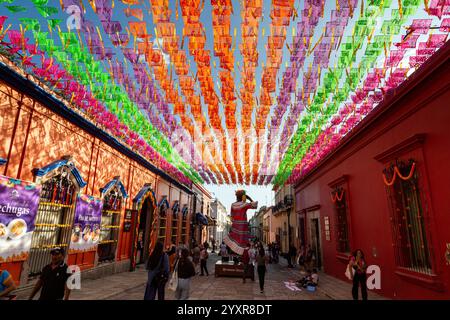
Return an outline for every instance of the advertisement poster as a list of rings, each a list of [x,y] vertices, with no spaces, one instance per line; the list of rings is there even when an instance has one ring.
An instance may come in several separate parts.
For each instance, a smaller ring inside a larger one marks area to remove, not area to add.
[[[101,199],[86,195],[78,195],[76,202],[75,217],[71,237],[71,241],[69,249],[69,253],[73,253],[96,250],[98,244],[100,239],[101,227],[101,222],[103,203]]]
[[[0,175],[0,263],[26,260],[30,249],[32,236],[35,226],[35,221],[38,209],[41,186],[33,183],[6,177]]]

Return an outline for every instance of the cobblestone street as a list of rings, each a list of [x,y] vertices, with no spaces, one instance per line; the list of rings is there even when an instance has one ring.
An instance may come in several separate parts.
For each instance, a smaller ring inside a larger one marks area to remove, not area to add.
[[[215,254],[210,254],[208,261],[209,276],[195,276],[191,283],[191,300],[331,300],[342,300],[351,299],[351,282],[345,282],[325,274],[321,273],[317,292],[310,292],[305,289],[298,289],[301,291],[293,291],[286,286],[286,282],[293,282],[301,277],[301,273],[298,268],[293,269],[287,268],[285,259],[280,259],[280,264],[269,264],[268,271],[266,275],[265,290],[263,294],[260,293],[258,280],[256,273],[254,282],[248,279],[244,285],[241,278],[219,277],[214,277],[214,263],[220,258]],[[141,265],[136,272],[125,272],[94,280],[82,280],[81,290],[72,291],[71,300],[142,300],[144,295],[147,276],[146,270]],[[384,298],[372,292],[369,292],[369,300],[379,300]],[[166,289],[166,300],[174,300],[174,293]],[[19,299],[26,299],[28,295],[19,293]]]

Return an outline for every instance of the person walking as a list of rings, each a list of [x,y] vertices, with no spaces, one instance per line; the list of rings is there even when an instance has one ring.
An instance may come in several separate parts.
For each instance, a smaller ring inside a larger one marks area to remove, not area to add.
[[[169,260],[170,272],[172,272],[174,268],[175,263],[178,258],[176,245],[172,243],[166,252],[166,253],[168,256]]]
[[[267,268],[268,259],[267,258],[264,248],[260,248],[256,259],[257,261],[257,270],[258,274],[261,293],[265,292],[264,291],[264,281]]]
[[[367,265],[362,250],[358,249],[353,254],[350,260],[350,266],[353,270],[353,274],[352,281],[353,279],[352,295],[354,300],[358,300],[358,296],[359,286],[361,286],[361,292],[363,301],[368,299],[367,294],[366,275]]]
[[[252,276],[252,281],[254,281],[254,270],[256,266],[256,262],[257,250],[255,249],[255,245],[252,243],[249,250],[250,266],[250,273]]]
[[[188,300],[190,293],[190,286],[191,278],[196,274],[194,265],[189,258],[189,250],[184,247],[181,251],[181,256],[177,263],[178,281],[177,288],[175,292],[175,298],[178,300]]]
[[[297,250],[295,246],[291,244],[289,248],[289,250],[287,254],[288,256],[288,267],[293,268],[294,268],[295,261],[297,254]]]
[[[165,294],[165,286],[169,276],[169,259],[167,253],[163,252],[164,247],[162,242],[157,242],[153,251],[149,258],[147,263],[148,277],[145,294],[144,296],[144,300],[155,300],[157,293],[158,295],[158,300],[164,300]]]
[[[243,265],[244,270],[243,273],[243,283],[246,283],[246,277],[249,276],[250,266],[250,256],[249,252],[250,248],[250,244],[248,244],[244,250],[244,251],[242,255],[241,261]],[[250,277],[251,279],[251,276]]]
[[[209,245],[208,241],[206,241],[203,243],[203,247],[207,250],[209,249]]]
[[[68,300],[70,295],[70,290],[67,286],[67,281],[71,274],[67,272],[68,268],[67,264],[64,261],[64,256],[65,252],[63,248],[55,247],[50,251],[51,257],[51,263],[43,268],[40,277],[32,291],[29,297],[31,301],[40,289],[41,291],[39,300]]]
[[[273,261],[273,244],[271,243],[268,244],[269,258],[269,263],[272,263]],[[256,248],[257,250],[257,245]]]
[[[207,248],[202,246],[201,248],[200,255],[200,264],[201,272],[200,276],[204,276],[204,271],[206,274],[206,276],[209,276],[209,273],[207,269],[207,260],[209,256],[207,250]]]
[[[300,270],[304,269],[305,270],[306,270],[305,265],[305,261],[304,246],[302,245],[299,250],[298,254],[298,258],[296,260],[298,264]]]
[[[15,295],[10,295],[12,294],[10,293],[17,289],[13,279],[11,275],[7,270],[1,269],[0,270],[0,300],[10,300],[15,299]]]
[[[305,261],[305,265],[306,269],[311,270],[312,270],[315,258],[314,256],[314,252],[310,245],[308,245],[306,251]]]
[[[227,247],[225,243],[223,241],[222,244],[220,247],[220,255],[222,259],[222,262],[227,262],[229,258],[228,253]]]
[[[177,259],[181,257],[181,253],[182,249],[186,248],[186,245],[184,243],[180,242],[177,248],[177,254],[176,252]]]
[[[275,242],[272,248],[273,261],[274,263],[278,263],[279,261],[279,247],[277,242]]]
[[[216,245],[216,241],[213,237],[211,241],[212,245],[212,252],[210,253],[215,253]]]
[[[200,253],[201,251],[198,245],[196,244],[195,243],[194,248],[192,251],[192,255],[193,261],[195,268],[196,274],[199,274],[199,269],[200,257]]]

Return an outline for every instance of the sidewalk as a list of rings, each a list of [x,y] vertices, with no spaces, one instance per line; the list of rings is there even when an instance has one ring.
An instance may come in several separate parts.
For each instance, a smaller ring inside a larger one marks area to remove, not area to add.
[[[138,287],[145,286],[147,279],[147,272],[142,264],[133,272],[129,272],[117,273],[106,277],[93,280],[91,279],[85,280],[81,279],[81,290],[72,290],[70,297],[70,300],[105,300],[116,295]],[[18,300],[27,300],[32,290],[32,286],[16,293]],[[38,293],[34,299],[38,299],[40,293]]]

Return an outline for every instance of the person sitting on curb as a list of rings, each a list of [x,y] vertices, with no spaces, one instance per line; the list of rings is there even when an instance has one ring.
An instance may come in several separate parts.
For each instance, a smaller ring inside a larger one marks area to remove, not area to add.
[[[298,286],[301,287],[306,288],[308,283],[311,281],[311,277],[312,275],[311,270],[307,270],[307,272],[305,276],[299,280],[297,282]]]
[[[307,286],[312,286],[316,287],[318,285],[319,277],[318,272],[317,274],[317,269],[314,268],[309,280],[307,284]]]

